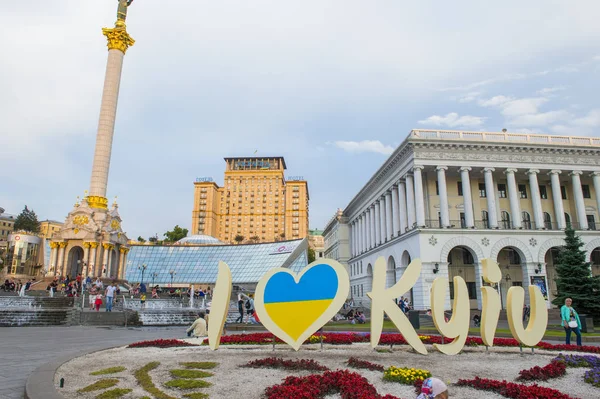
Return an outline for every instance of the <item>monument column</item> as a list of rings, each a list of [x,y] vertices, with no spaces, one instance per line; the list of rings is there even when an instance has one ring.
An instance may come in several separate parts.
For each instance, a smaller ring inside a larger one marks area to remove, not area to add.
[[[436,168],[437,172],[437,177],[439,196],[440,206],[441,228],[447,228],[450,226],[449,211],[449,205],[447,191],[445,171],[448,169],[446,166],[439,166]]]
[[[399,229],[399,235],[406,233],[408,227],[410,226],[407,219],[408,215],[407,206],[407,199],[406,194],[407,190],[404,182],[400,181],[398,184],[399,209],[399,216],[400,220]]]
[[[573,191],[575,201],[579,230],[587,230],[588,226],[585,207],[585,201],[583,195],[582,187],[580,177],[582,171],[576,170],[571,172]]]
[[[564,209],[561,190],[559,175],[563,172],[560,170],[551,170],[549,173],[551,180],[551,186],[553,198],[555,214],[558,229],[563,230],[566,226],[566,219],[564,213]]]
[[[57,274],[55,266],[56,264],[56,258],[58,250],[58,243],[56,242],[51,242],[49,243],[51,250],[50,258],[48,268],[49,273],[51,272],[53,276],[56,276]]]
[[[422,173],[424,166],[420,165],[416,165],[413,167],[414,183],[414,195],[416,214],[416,219],[417,227],[425,227],[425,202],[423,186]]]
[[[392,237],[395,237],[399,235],[400,227],[399,203],[398,186],[395,183],[392,187],[392,196],[391,194],[392,202]]]
[[[471,192],[471,187],[469,171],[473,170],[469,167],[462,167],[459,169],[461,176],[461,181],[463,196],[463,207],[465,218],[465,227],[470,228],[474,228],[474,218],[472,197]]]
[[[89,268],[89,259],[88,261],[90,243],[88,242],[83,242],[83,252],[84,250],[83,258],[82,262],[83,262],[81,273],[82,279],[83,281],[87,277]]]
[[[598,222],[595,223],[600,223],[600,172],[593,172],[590,176],[592,177],[593,181],[594,188],[596,200],[597,208]]]
[[[391,240],[394,235],[393,232],[393,220],[394,218],[392,208],[393,210],[392,203],[392,193],[389,189],[385,194],[386,216],[386,241]]]
[[[521,222],[521,215],[519,199],[520,195],[516,181],[515,174],[518,170],[513,168],[509,168],[504,171],[507,178],[508,187],[509,203],[510,208],[512,216],[512,226],[514,229],[518,229],[522,227]]]
[[[411,230],[415,227],[416,220],[415,218],[416,214],[415,205],[415,199],[414,184],[413,175],[407,174],[405,178],[406,190],[407,216],[408,229]]]
[[[380,204],[379,200],[376,200],[375,203],[375,213],[374,211],[375,217],[375,245],[373,246],[378,246],[381,242],[381,215]]]
[[[98,243],[96,242],[91,242],[90,245],[91,250],[89,270],[91,271],[92,277],[101,275],[97,272],[97,271],[95,267],[96,263],[96,259]]]
[[[59,270],[61,276],[65,276],[66,274],[65,270],[63,270],[64,268],[64,259],[65,249],[67,245],[67,242],[59,242],[58,245],[59,245],[58,254],[58,259],[56,267],[56,270]]]
[[[497,214],[494,183],[492,174],[496,169],[487,167],[483,169],[484,173],[484,180],[485,182],[488,217],[488,222],[489,228],[498,228]]]
[[[540,170],[534,169],[528,170],[530,187],[532,202],[535,224],[536,224],[535,229],[544,229],[545,227],[543,216],[543,212],[542,207],[541,198],[537,176]]]

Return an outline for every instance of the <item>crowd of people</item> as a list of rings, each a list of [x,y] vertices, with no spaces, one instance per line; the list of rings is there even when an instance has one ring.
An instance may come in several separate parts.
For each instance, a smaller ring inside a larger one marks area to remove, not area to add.
[[[20,296],[24,296],[26,291],[28,291],[33,283],[33,280],[29,279],[24,284],[21,279],[14,280],[16,279],[10,278],[12,279],[6,279],[3,285],[2,284],[2,289],[6,292],[17,292]]]

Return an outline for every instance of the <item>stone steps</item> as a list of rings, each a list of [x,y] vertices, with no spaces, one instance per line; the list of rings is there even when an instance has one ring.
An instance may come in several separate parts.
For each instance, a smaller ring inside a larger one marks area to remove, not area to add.
[[[70,310],[42,310],[36,311],[12,309],[0,309],[0,327],[42,326],[46,326],[65,325],[69,323]]]

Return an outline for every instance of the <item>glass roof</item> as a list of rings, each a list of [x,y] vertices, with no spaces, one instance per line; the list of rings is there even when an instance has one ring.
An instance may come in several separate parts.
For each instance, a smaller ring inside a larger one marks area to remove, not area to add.
[[[214,237],[207,235],[192,235],[192,236],[181,238],[176,244],[191,244],[202,245],[213,244],[211,245],[218,244],[222,244],[224,243]]]
[[[273,243],[238,245],[182,246],[158,246],[148,245],[132,246],[127,256],[127,265],[125,277],[129,282],[139,282],[141,278],[141,271],[137,268],[143,264],[147,265],[144,275],[144,281],[149,282],[154,281],[154,284],[165,285],[171,282],[170,270],[175,271],[172,282],[176,284],[186,283],[213,284],[217,281],[218,263],[221,260],[227,263],[231,270],[233,283],[256,283],[269,269],[285,265],[297,272],[307,265],[307,240],[292,240]],[[301,245],[305,248],[296,259],[290,259],[292,253]]]

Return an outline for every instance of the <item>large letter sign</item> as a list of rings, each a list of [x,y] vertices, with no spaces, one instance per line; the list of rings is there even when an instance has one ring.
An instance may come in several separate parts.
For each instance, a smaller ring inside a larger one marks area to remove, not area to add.
[[[323,259],[310,264],[298,275],[285,268],[276,268],[267,272],[257,284],[254,303],[259,319],[269,331],[296,350],[300,348],[303,342],[335,316],[347,299],[349,291],[349,277],[345,267],[336,261]],[[399,280],[391,288],[386,288],[386,260],[382,256],[375,261],[373,272],[372,291],[367,293],[372,302],[371,311],[371,347],[377,346],[382,332],[385,312],[410,346],[420,353],[427,354],[425,346],[405,315],[396,304],[395,300],[411,290],[420,277],[421,263],[420,259],[413,260],[407,267]],[[459,353],[465,344],[470,325],[470,301],[465,281],[460,277],[454,277],[454,297],[451,320],[446,321],[444,313],[448,288],[448,279],[440,277],[434,280],[431,290],[431,313],[436,328],[442,335],[453,339],[451,343],[435,346],[440,352],[450,355]],[[531,319],[526,329],[523,327],[522,318],[525,291],[520,287],[510,287],[507,297],[507,313],[509,325],[514,338],[525,346],[534,346],[542,339],[547,325],[548,313],[545,301],[539,287],[530,284],[529,291],[531,302]],[[208,335],[211,350],[218,349],[222,328],[227,316],[231,294],[232,275],[229,267],[223,262],[219,262],[218,279],[214,290]],[[485,345],[492,346],[500,311],[500,296],[494,288],[486,286],[481,288],[483,304],[481,323],[481,336]],[[485,282],[492,284],[501,281],[502,275],[497,263],[488,259],[482,259],[482,276]]]
[[[259,282],[256,289],[255,302],[256,311],[261,321],[266,328],[297,351],[303,342],[335,316],[346,300],[349,292],[349,277],[345,268],[337,262],[328,260],[320,260],[308,266],[297,276],[287,268],[275,268],[266,273]]]

